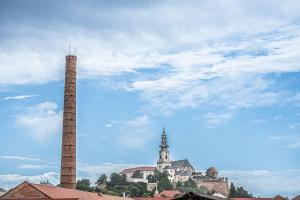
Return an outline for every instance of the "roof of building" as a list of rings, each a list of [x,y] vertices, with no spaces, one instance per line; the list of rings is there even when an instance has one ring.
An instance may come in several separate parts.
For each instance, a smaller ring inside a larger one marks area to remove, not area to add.
[[[24,181],[24,182],[14,188],[1,197],[1,198],[5,199],[5,196],[7,196],[11,193],[19,191],[14,189],[24,186],[28,186],[34,188],[51,199],[75,199],[94,200],[121,200],[119,199],[126,200],[131,200],[131,198],[126,198],[108,195],[100,195],[97,193],[82,191],[74,189],[71,189],[63,188],[55,186],[43,184],[35,184]],[[28,187],[26,187],[26,190],[29,190]]]
[[[227,197],[219,193],[216,193],[212,194],[212,196],[217,197],[223,199],[227,199]]]
[[[173,161],[171,162],[171,166],[174,168],[190,167],[193,169],[194,169],[193,167],[187,159],[183,159],[185,160],[181,160]]]
[[[142,167],[128,168],[121,171],[121,173],[128,173],[133,172],[137,170],[142,171],[152,171],[156,170],[156,167],[148,166],[144,166]]]
[[[282,195],[278,195],[274,197],[273,196],[273,200],[285,200],[287,199],[281,196]]]
[[[164,169],[174,169],[170,166],[168,164],[165,168],[164,166]]]
[[[188,192],[190,193],[187,193],[183,195],[179,196],[175,198],[172,199],[175,200],[192,200],[190,199],[194,200],[196,199],[197,200],[220,200],[220,198],[209,195],[201,194],[197,194],[192,192]]]
[[[177,190],[165,190],[160,193],[158,194],[162,197],[175,197],[182,194],[183,193]]]

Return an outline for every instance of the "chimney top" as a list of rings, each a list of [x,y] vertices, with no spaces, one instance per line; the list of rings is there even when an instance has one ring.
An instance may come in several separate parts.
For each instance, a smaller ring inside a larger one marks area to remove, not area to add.
[[[77,60],[77,56],[75,55],[66,55],[66,61],[76,61]]]

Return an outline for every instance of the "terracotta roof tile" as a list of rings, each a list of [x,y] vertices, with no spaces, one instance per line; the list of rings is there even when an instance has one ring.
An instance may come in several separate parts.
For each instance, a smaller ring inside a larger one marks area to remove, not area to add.
[[[140,167],[130,168],[122,170],[121,174],[122,173],[128,173],[133,172],[137,170],[142,171],[153,171],[157,168],[156,167],[148,166],[142,166],[144,167]]]
[[[39,184],[30,184],[34,187],[44,193],[50,197],[54,199],[75,199],[94,200],[133,200],[130,198],[126,198],[108,195],[100,195],[96,193],[83,191],[72,189],[63,188],[54,186]]]
[[[179,191],[177,190],[165,190],[163,191],[159,194],[162,198],[163,196],[170,197],[174,197],[178,195],[179,195],[183,194]]]

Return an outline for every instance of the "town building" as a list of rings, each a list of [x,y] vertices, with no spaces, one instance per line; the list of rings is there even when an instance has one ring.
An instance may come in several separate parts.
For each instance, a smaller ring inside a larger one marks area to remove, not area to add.
[[[191,179],[195,181],[198,187],[205,187],[210,191],[219,193],[227,197],[229,194],[229,187],[227,178],[218,176],[218,171],[213,167],[208,168],[204,174],[201,172],[197,172],[193,166],[188,159],[178,160],[172,161],[170,155],[169,146],[167,140],[167,136],[165,128],[163,128],[161,138],[161,142],[159,146],[159,155],[157,163],[157,166],[147,166],[139,167],[124,169],[119,174],[126,175],[127,181],[136,182],[143,182],[148,183],[148,189],[152,190],[156,187],[156,183],[149,183],[147,177],[150,175],[154,175],[156,169],[161,172],[167,171],[169,175],[169,180],[174,186],[178,182],[183,182],[187,181]]]
[[[2,196],[1,195],[0,199],[11,200],[18,200],[22,199],[27,200],[122,200],[134,200],[130,198],[112,196],[110,195],[105,195],[96,193],[88,192],[72,189],[64,188],[46,184],[35,184],[24,181],[24,182],[14,188]]]

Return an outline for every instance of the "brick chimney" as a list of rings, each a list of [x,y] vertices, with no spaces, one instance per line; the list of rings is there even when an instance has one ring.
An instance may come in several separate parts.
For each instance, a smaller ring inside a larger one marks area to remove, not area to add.
[[[65,79],[64,98],[64,102],[63,125],[62,141],[61,164],[61,169],[60,186],[64,188],[68,188],[75,189],[76,187],[76,63],[77,57],[74,55],[67,55],[66,58]]]

